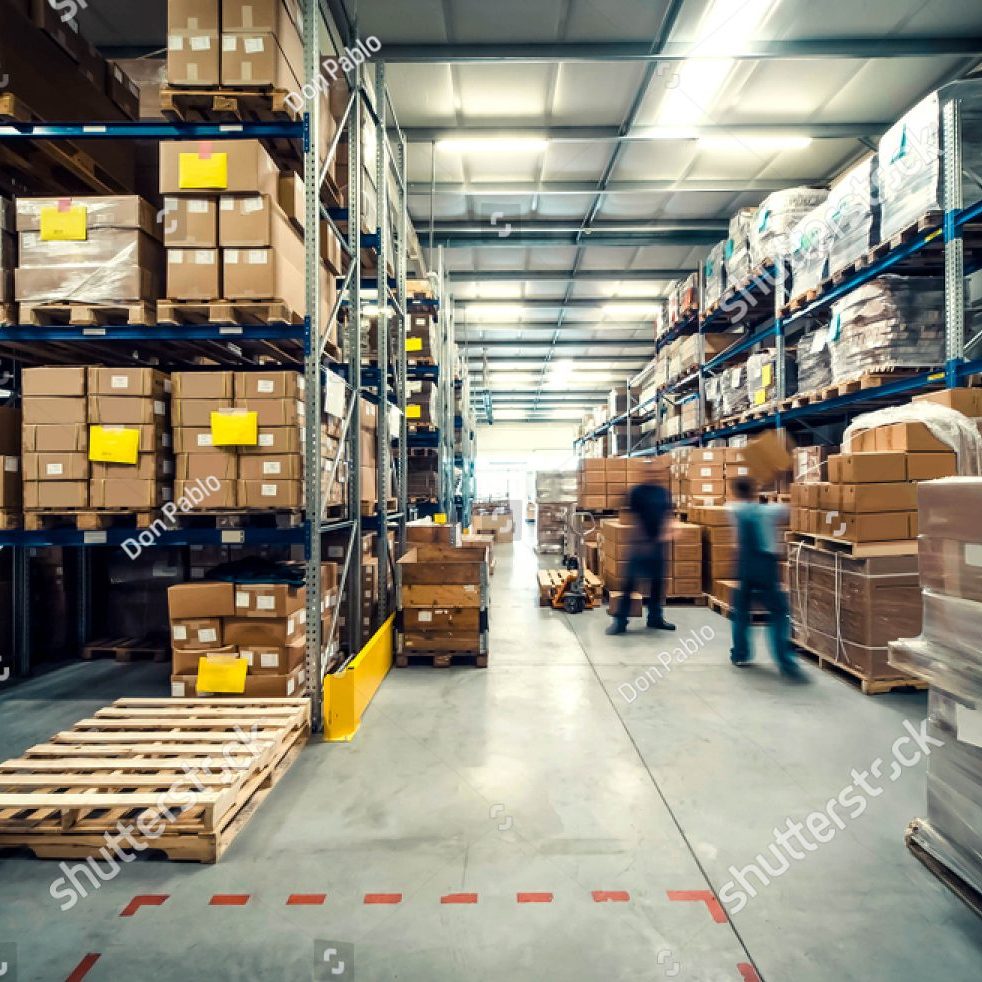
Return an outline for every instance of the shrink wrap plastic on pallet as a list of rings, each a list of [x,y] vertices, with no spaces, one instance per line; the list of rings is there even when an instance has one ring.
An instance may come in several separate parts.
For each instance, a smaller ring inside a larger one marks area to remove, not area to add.
[[[877,188],[878,174],[878,156],[873,154],[855,166],[832,185],[825,208],[830,235],[828,260],[829,274],[834,274],[858,260],[879,240],[880,207]]]
[[[861,415],[848,426],[843,437],[843,446],[847,447],[855,437],[866,431],[901,423],[923,423],[935,437],[951,447],[956,454],[959,474],[966,477],[982,475],[982,438],[976,421],[953,409],[930,402],[913,402],[906,405],[879,410]]]
[[[773,402],[778,396],[777,352],[773,349],[752,353],[748,358],[746,366],[746,383],[748,404],[752,408],[762,408]],[[797,392],[797,377],[794,359],[786,355],[785,362],[785,383],[787,396]]]
[[[829,347],[827,329],[822,328],[802,339],[797,348],[798,392],[812,392],[826,387],[832,384],[831,353]]]
[[[743,208],[731,217],[729,224],[729,236],[724,246],[724,256],[727,284],[733,286],[739,286],[749,279],[752,264],[750,254],[750,236],[757,209],[753,208]]]
[[[725,255],[728,241],[724,240],[713,247],[704,263],[704,286],[703,309],[707,310],[721,299],[726,286],[726,272]]]
[[[964,207],[977,202],[982,196],[978,175],[982,159],[982,83],[978,80],[962,80],[932,93],[903,117],[882,136],[878,149],[878,180],[882,205],[881,241],[889,240],[930,212],[943,210],[942,114],[944,101],[949,98],[961,99],[963,124],[961,145],[963,168]]]
[[[536,499],[539,502],[576,504],[577,499],[577,482],[576,473],[572,471],[541,471],[536,473],[535,479]]]
[[[857,289],[833,306],[829,337],[833,382],[852,380],[866,373],[897,368],[925,369],[941,366],[945,359],[943,292],[939,281],[933,278],[882,276]]]
[[[789,237],[790,249],[789,259],[792,279],[790,292],[791,298],[797,298],[808,291],[817,289],[828,274],[828,264],[832,238],[832,232],[825,203],[809,212],[792,230]]]
[[[773,193],[767,197],[757,210],[750,229],[750,264],[755,268],[768,260],[780,260],[790,255],[792,250],[791,232],[807,215],[826,201],[829,193],[824,189],[799,187]]]
[[[724,370],[720,378],[720,403],[723,417],[740,412],[750,407],[750,396],[749,389],[746,383],[747,373],[746,365],[739,365]]]

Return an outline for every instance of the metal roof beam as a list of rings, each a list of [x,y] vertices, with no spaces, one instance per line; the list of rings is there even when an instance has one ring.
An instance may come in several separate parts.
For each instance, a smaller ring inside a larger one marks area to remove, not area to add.
[[[636,180],[612,181],[602,192],[597,190],[596,181],[492,182],[442,182],[435,185],[419,182],[409,183],[409,194],[429,195],[432,190],[436,195],[511,196],[534,195],[551,196],[635,194],[683,193],[768,193],[805,185],[825,185],[825,178],[801,177],[792,179],[704,180]]]
[[[653,356],[653,350],[651,354],[607,354],[600,356],[603,364],[608,365],[616,364],[621,365],[637,365],[641,368],[650,361]],[[544,360],[543,355],[502,355],[495,357],[489,356],[489,360],[493,362],[497,361],[507,364],[532,364],[542,367]],[[522,346],[523,350],[528,350],[527,346]]]
[[[519,62],[681,62],[693,59],[719,59],[719,54],[714,47],[699,47],[698,43],[666,42],[654,50],[650,42],[642,41],[584,42],[460,43],[384,43],[381,55],[388,64]],[[982,36],[956,35],[846,37],[750,40],[726,54],[727,58],[744,61],[793,59],[854,59],[863,61],[898,58],[982,55]]]
[[[553,271],[549,270],[484,270],[480,271],[466,270],[453,271],[448,274],[451,283],[488,282],[563,282],[573,279],[583,282],[592,281],[648,281],[669,280],[687,276],[696,270],[692,267],[686,268],[660,268],[644,270],[635,269],[619,270],[598,270],[590,269],[574,271],[570,270]],[[628,301],[633,298],[611,298],[611,302]],[[496,302],[505,303],[512,301],[505,299]]]
[[[472,308],[479,312],[483,309],[492,310],[507,306],[513,306],[531,310],[540,309],[552,309],[562,307],[585,309],[623,306],[638,307],[649,303],[656,304],[667,302],[668,297],[664,295],[648,295],[650,296],[616,298],[612,297],[578,297],[567,300],[560,298],[551,299],[545,298],[518,298],[506,300],[454,298],[458,314]],[[645,315],[639,314],[638,319],[643,320]]]
[[[712,246],[726,236],[728,228],[720,227],[706,229],[620,232],[586,229],[582,233],[566,231],[514,230],[509,237],[499,237],[489,225],[488,231],[478,235],[471,231],[459,231],[450,229],[434,234],[433,245],[451,249],[474,248],[523,248],[531,246],[584,246],[609,247],[658,245],[681,246]]]

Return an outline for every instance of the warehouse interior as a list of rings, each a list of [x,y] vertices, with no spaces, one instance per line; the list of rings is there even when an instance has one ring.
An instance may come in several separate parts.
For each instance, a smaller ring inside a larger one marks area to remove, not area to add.
[[[0,0],[0,701],[0,978],[16,980],[227,979],[621,979],[768,982],[976,980],[982,960],[982,322],[982,9],[957,0],[603,0],[143,0]]]

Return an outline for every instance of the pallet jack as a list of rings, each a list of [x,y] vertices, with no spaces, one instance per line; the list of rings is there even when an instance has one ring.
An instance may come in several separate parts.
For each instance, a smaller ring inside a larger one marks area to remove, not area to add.
[[[585,559],[584,548],[586,537],[597,527],[593,516],[587,512],[575,512],[567,522],[566,539],[566,553],[563,560],[566,576],[563,582],[552,591],[551,606],[555,609],[571,614],[577,614],[598,606],[598,600],[587,593],[585,582]],[[589,528],[585,522],[589,518]]]

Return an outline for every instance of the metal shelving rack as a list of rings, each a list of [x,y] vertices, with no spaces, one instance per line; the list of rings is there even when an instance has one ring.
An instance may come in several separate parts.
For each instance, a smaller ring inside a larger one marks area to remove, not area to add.
[[[977,83],[956,83],[942,90],[942,137],[943,217],[882,255],[797,311],[786,313],[786,277],[772,275],[773,288],[766,288],[761,280],[748,286],[747,298],[757,301],[771,300],[771,305],[753,306],[753,315],[740,321],[747,334],[717,356],[705,362],[705,340],[701,344],[701,366],[697,372],[674,383],[630,411],[633,418],[657,408],[660,401],[699,378],[701,431],[695,435],[660,441],[653,447],[631,452],[632,456],[654,456],[678,447],[704,445],[709,442],[796,423],[809,427],[848,417],[860,407],[867,409],[872,398],[886,406],[940,385],[951,389],[982,373],[982,359],[966,358],[969,342],[965,314],[965,277],[979,271],[980,264],[965,265],[965,236],[982,228],[982,200],[965,206],[962,159],[962,137],[966,95],[971,95],[977,107],[980,93],[958,87]],[[705,428],[705,379],[760,344],[774,338],[777,357],[777,407],[787,398],[784,357],[787,345],[809,325],[827,317],[833,303],[887,272],[904,273],[904,264],[912,259],[924,265],[928,248],[941,239],[944,245],[943,260],[936,271],[944,276],[946,359],[941,371],[925,371],[887,384],[790,409],[779,408],[761,418],[716,428]],[[656,347],[656,352],[676,337],[697,331],[702,336],[739,325],[718,308],[713,315],[674,325]],[[578,446],[603,435],[627,419],[626,412],[576,441]]]
[[[392,152],[385,126],[392,106],[384,87],[385,65],[376,64],[376,82],[386,109],[377,114],[363,84],[361,65],[356,66],[348,107],[324,161],[318,161],[320,100],[310,100],[300,122],[172,123],[7,124],[0,127],[0,140],[144,139],[148,140],[289,139],[303,142],[306,229],[317,229],[322,217],[338,228],[321,199],[321,189],[345,131],[349,134],[349,202],[346,249],[350,264],[328,323],[320,323],[320,240],[317,234],[306,235],[306,315],[301,326],[225,325],[90,328],[15,326],[0,329],[0,343],[35,344],[49,342],[78,345],[79,359],[105,357],[105,348],[118,342],[174,343],[204,341],[225,345],[229,366],[249,367],[242,346],[251,342],[290,341],[302,346],[307,420],[319,420],[328,386],[344,383],[347,396],[344,431],[350,469],[346,518],[326,521],[320,478],[322,464],[319,426],[307,426],[305,449],[305,522],[295,528],[177,529],[165,532],[156,540],[159,547],[196,545],[304,545],[307,589],[306,668],[315,729],[323,725],[323,643],[320,601],[323,535],[348,531],[348,544],[341,577],[341,590],[350,576],[350,657],[361,647],[361,575],[350,575],[361,553],[360,455],[359,398],[362,391],[362,247],[376,247],[386,289],[380,295],[378,308],[398,311],[398,351],[391,400],[387,392],[388,366],[384,360],[378,374],[382,406],[393,403],[402,414],[397,452],[398,512],[389,515],[382,495],[378,515],[380,572],[388,561],[386,528],[397,522],[400,544],[405,542],[406,491],[405,350],[406,272],[409,237],[406,140],[395,122],[399,145]],[[72,547],[117,547],[134,532],[122,528],[91,532],[64,529],[33,532],[18,530],[0,532],[0,547],[13,548],[16,675],[26,675],[30,668],[28,553],[33,548]],[[363,237],[361,231],[362,121],[367,111],[375,122],[380,229]],[[303,0],[304,75],[313,85],[321,74],[320,24],[324,6],[316,0]],[[386,247],[390,217],[386,196],[388,167],[393,162],[399,191],[395,241],[396,293],[389,298]],[[345,365],[324,362],[329,325],[338,315],[345,295],[349,312],[344,339]],[[80,641],[88,619],[88,559],[80,563]],[[388,413],[381,412],[379,469],[389,475]],[[380,359],[387,350],[388,327],[380,328]],[[339,621],[335,614],[327,640],[331,641]]]

